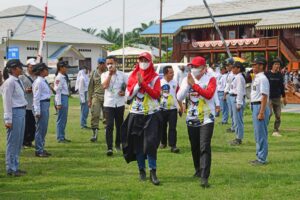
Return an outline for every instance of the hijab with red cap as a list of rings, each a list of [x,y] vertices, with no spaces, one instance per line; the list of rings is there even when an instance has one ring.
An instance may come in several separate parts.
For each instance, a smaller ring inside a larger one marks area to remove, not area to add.
[[[144,70],[139,67],[139,63],[137,63],[134,70],[131,74],[128,80],[127,89],[130,95],[131,95],[135,86],[138,82],[137,74],[140,73],[143,79],[143,80],[147,85],[158,75],[155,71],[153,63],[151,54],[147,52],[144,52],[140,54],[138,58],[144,58],[148,60],[149,62],[149,67],[145,70]],[[145,91],[141,91],[142,93]]]

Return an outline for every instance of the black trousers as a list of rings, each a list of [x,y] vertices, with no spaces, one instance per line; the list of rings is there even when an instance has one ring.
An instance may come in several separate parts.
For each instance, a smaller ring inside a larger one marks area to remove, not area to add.
[[[211,139],[213,134],[214,124],[215,123],[211,123],[198,127],[192,127],[188,126],[188,130],[189,138],[191,146],[192,154],[194,165],[196,171],[200,171],[201,178],[208,178],[210,174],[211,162]]]
[[[177,133],[176,129],[177,123],[177,109],[172,109],[174,110],[165,110],[161,111],[162,116],[163,118],[162,131],[161,140],[161,144],[166,145],[167,145],[167,140],[168,138],[168,143],[170,147],[176,147],[177,139]],[[168,135],[167,132],[167,127],[168,129]]]
[[[104,107],[105,114],[106,120],[106,141],[108,150],[113,148],[113,138],[114,122],[116,125],[116,130],[115,145],[116,147],[120,147],[121,139],[120,131],[122,123],[123,123],[124,119],[124,114],[125,106],[120,106],[122,107],[114,107],[116,108],[108,107]]]
[[[28,145],[32,143],[35,137],[36,126],[35,121],[34,114],[33,116],[32,110],[26,110],[25,125],[25,129],[24,136],[23,145]]]

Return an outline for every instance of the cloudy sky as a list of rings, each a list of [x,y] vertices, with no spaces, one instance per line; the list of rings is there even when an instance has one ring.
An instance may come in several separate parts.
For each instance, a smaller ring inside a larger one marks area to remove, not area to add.
[[[122,28],[122,16],[123,0],[111,0],[110,2],[90,12],[75,18],[66,22],[79,28],[86,28],[91,27],[99,29],[97,30],[105,29],[110,26],[117,28]],[[157,21],[159,20],[159,12],[160,0],[125,0],[126,14],[125,31],[129,31],[136,27],[139,27],[141,23],[147,23],[152,20]],[[48,11],[59,20],[64,20],[70,17],[96,6],[109,0],[48,0]],[[166,17],[181,11],[187,7],[190,6],[203,4],[201,0],[164,0],[163,17]],[[0,10],[15,6],[27,5],[31,4],[41,9],[44,7],[46,0],[0,0]],[[231,0],[207,0],[208,4],[229,1]]]

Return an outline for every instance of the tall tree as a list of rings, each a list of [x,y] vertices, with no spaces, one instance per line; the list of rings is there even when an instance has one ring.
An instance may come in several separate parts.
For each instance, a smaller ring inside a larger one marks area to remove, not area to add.
[[[103,38],[112,43],[114,43],[120,46],[122,42],[122,38],[121,33],[119,28],[113,29],[111,26],[105,30],[101,30],[96,36],[99,36]]]

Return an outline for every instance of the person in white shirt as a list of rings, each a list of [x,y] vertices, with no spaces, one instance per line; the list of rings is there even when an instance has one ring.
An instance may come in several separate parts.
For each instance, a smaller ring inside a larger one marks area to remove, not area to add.
[[[184,65],[180,65],[179,68],[179,70],[177,72],[176,80],[179,86],[181,85],[182,81],[187,75],[187,73],[185,69],[186,67]]]
[[[25,128],[24,139],[23,144],[24,148],[31,147],[33,147],[32,141],[34,140],[36,128],[35,125],[35,119],[33,115],[32,109],[33,99],[32,89],[32,85],[36,77],[32,71],[33,67],[36,63],[34,58],[31,58],[26,61],[27,71],[27,72],[22,75],[20,75],[19,79],[21,80],[25,88],[25,98],[28,103],[26,107],[26,111]]]
[[[25,89],[22,83],[18,77],[22,74],[22,69],[23,65],[19,59],[13,59],[8,61],[4,69],[3,76],[5,80],[2,86],[3,107],[4,111],[4,117],[3,117],[6,129],[7,129],[6,159],[6,169],[7,175],[12,176],[21,176],[27,173],[19,168],[19,157],[21,150],[24,136],[26,108],[27,102],[25,98]]]
[[[225,65],[223,65],[222,67],[221,65],[220,72],[221,73],[217,78],[217,92],[220,104],[222,115],[222,120],[221,124],[227,124],[228,122],[228,106],[226,100],[224,100],[224,92],[226,84],[227,77],[228,75]]]
[[[50,87],[45,77],[48,76],[48,68],[46,64],[44,63],[40,63],[36,65],[35,65],[33,69],[33,71],[37,77],[32,86],[33,90],[33,111],[36,121],[35,145],[35,156],[40,157],[47,157],[52,155],[44,149],[45,143],[45,139],[47,132],[48,128],[49,114],[51,91]]]
[[[62,143],[71,142],[70,140],[66,139],[65,134],[65,130],[67,122],[68,110],[68,102],[69,92],[67,80],[67,76],[66,78],[68,68],[69,66],[67,62],[65,61],[61,61],[57,63],[57,75],[55,78],[54,85],[54,89],[56,93],[55,96],[55,104],[58,111],[57,119],[56,124],[57,142]]]
[[[80,124],[82,129],[87,128],[87,121],[89,110],[87,97],[89,82],[88,72],[88,68],[87,66],[83,66],[81,70],[79,72],[77,76],[75,87],[75,91],[79,90],[78,91],[80,100],[81,109],[80,120]]]
[[[214,97],[217,83],[213,73],[207,70],[206,62],[203,57],[198,56],[193,59],[189,65],[191,66],[191,73],[184,79],[180,88],[177,94],[178,101],[181,101],[188,97],[188,102],[187,100],[188,108],[186,120],[191,147],[193,160],[195,171],[194,177],[199,177],[201,182],[201,186],[205,188],[209,186],[208,179],[210,175],[211,161],[211,139],[213,134],[215,117],[215,101]]]
[[[224,91],[224,99],[227,103],[229,112],[231,119],[231,127],[227,129],[227,132],[235,132],[235,127],[236,125],[234,124],[233,115],[232,102],[230,100],[230,86],[233,80],[235,75],[233,74],[231,70],[232,70],[232,66],[234,62],[234,60],[232,59],[228,59],[226,62],[226,68],[228,72],[228,74]]]
[[[160,147],[164,149],[167,145],[167,141],[168,139],[168,143],[171,148],[171,152],[175,153],[179,153],[180,149],[176,147],[177,141],[177,132],[176,128],[177,124],[177,116],[178,108],[181,113],[182,113],[182,105],[178,103],[176,96],[176,94],[179,89],[179,87],[177,83],[173,78],[174,78],[174,72],[172,68],[172,66],[165,66],[163,70],[164,77],[161,80],[161,95],[160,106],[162,111],[163,121],[162,128],[161,143]],[[168,135],[167,132],[167,127],[168,129]]]
[[[261,57],[257,57],[252,64],[252,68],[255,75],[251,85],[251,101],[252,119],[254,127],[254,132],[256,144],[256,160],[250,161],[251,165],[261,165],[267,163],[268,149],[268,128],[269,118],[270,112],[268,104],[269,100],[270,88],[269,82],[267,78],[264,73],[267,63],[265,59]]]
[[[238,145],[242,144],[242,141],[244,137],[244,119],[243,121],[244,115],[245,104],[246,88],[246,82],[243,74],[242,74],[245,70],[243,63],[239,62],[235,62],[233,66],[232,71],[235,76],[235,77],[231,84],[230,89],[231,92],[230,97],[230,101],[234,104],[232,104],[234,123],[236,124],[235,131],[236,137],[230,144],[234,146],[234,145]]]
[[[116,65],[116,57],[110,56],[106,58],[106,64],[108,71],[104,73],[102,73],[101,78],[102,85],[105,90],[104,97],[104,109],[106,120],[106,132],[107,156],[113,156],[113,137],[114,123],[115,121],[116,130],[115,147],[117,151],[121,151],[120,145],[121,141],[120,130],[122,124],[124,120],[125,100],[125,92],[127,81],[127,76],[122,72],[117,70]]]

